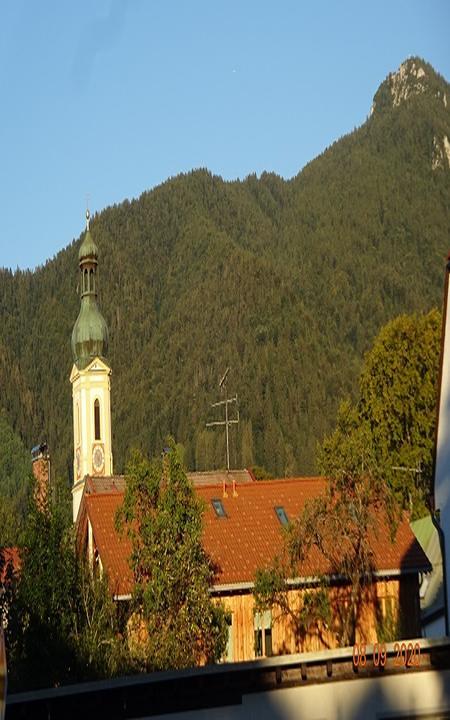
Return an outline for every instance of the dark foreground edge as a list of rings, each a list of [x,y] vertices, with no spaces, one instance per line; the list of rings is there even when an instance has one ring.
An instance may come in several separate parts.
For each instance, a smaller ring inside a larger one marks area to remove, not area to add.
[[[78,719],[89,720],[104,717],[116,720],[169,713],[241,704],[243,695],[289,687],[371,677],[387,676],[400,672],[414,673],[432,669],[450,669],[450,637],[435,640],[419,639],[404,642],[420,645],[420,666],[406,668],[398,664],[398,647],[393,642],[386,645],[387,656],[384,667],[374,665],[372,646],[367,646],[366,665],[355,667],[353,660],[353,648],[342,648],[334,650],[281,656],[256,661],[216,665],[179,671],[162,672],[124,677],[8,695],[6,707],[6,720],[31,719],[35,720]]]

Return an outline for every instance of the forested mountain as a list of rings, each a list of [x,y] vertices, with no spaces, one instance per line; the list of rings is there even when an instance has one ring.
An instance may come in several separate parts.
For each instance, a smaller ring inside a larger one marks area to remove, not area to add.
[[[444,261],[450,246],[450,86],[424,61],[414,57],[386,79],[375,94],[373,112],[362,126],[339,140],[288,182],[270,172],[229,183],[203,169],[173,178],[136,200],[106,209],[91,220],[91,231],[99,248],[99,304],[109,326],[115,470],[120,471],[130,447],[139,446],[152,453],[159,452],[168,433],[185,446],[185,460],[192,470],[225,465],[223,431],[205,429],[205,422],[217,418],[209,404],[221,398],[217,383],[227,366],[231,366],[227,390],[238,393],[241,422],[233,432],[230,458],[234,467],[259,463],[278,475],[313,471],[316,443],[332,428],[341,397],[355,392],[362,357],[382,324],[401,312],[424,311],[441,304]],[[0,405],[28,447],[45,438],[60,473],[71,472],[72,454],[71,357],[70,334],[79,310],[77,259],[80,238],[35,272],[0,271]]]

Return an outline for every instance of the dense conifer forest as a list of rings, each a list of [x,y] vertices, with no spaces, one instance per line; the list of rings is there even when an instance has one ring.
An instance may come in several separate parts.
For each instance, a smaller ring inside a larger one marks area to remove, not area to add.
[[[424,61],[414,58],[403,65],[403,71],[388,77],[375,94],[373,111],[362,126],[339,140],[289,181],[269,172],[228,183],[203,168],[171,179],[136,200],[111,207],[93,217],[90,230],[99,248],[99,304],[110,329],[109,361],[112,368],[113,441],[115,470],[121,472],[131,447],[139,447],[154,456],[170,432],[184,447],[184,459],[190,470],[220,467],[225,465],[224,432],[205,428],[206,421],[218,419],[209,405],[220,398],[218,380],[229,365],[228,392],[238,394],[241,423],[232,430],[231,463],[237,467],[259,464],[275,475],[307,474],[315,470],[316,445],[334,426],[338,405],[343,396],[356,397],[361,360],[381,326],[401,312],[424,312],[441,305],[445,258],[450,246],[450,86]],[[7,422],[27,449],[41,440],[47,440],[58,475],[72,478],[71,331],[79,310],[77,254],[81,235],[35,272],[0,270],[0,403],[2,423]]]

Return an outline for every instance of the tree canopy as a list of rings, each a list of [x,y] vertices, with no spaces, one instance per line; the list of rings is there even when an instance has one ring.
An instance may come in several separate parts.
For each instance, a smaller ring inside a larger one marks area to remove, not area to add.
[[[127,484],[124,502],[117,518],[118,527],[127,529],[133,548],[131,561],[135,580],[133,615],[129,624],[130,639],[137,635],[141,640],[134,643],[135,655],[145,669],[181,668],[220,659],[225,649],[227,636],[226,614],[222,606],[212,601],[209,591],[213,576],[212,565],[202,546],[202,506],[181,464],[175,444],[171,441],[163,456],[150,462],[136,450],[127,467]]]
[[[113,675],[132,667],[120,631],[117,609],[109,593],[106,576],[102,578],[93,575],[82,559],[76,556],[73,528],[67,529],[64,516],[58,507],[51,503],[39,510],[32,501],[19,551],[21,564],[19,573],[15,576],[8,567],[4,584],[0,594],[0,616],[6,620],[5,629],[7,649],[9,686],[12,691],[27,690]],[[0,570],[4,561],[0,548]]]
[[[319,465],[325,474],[335,476],[349,467],[355,472],[369,466],[395,494],[401,505],[418,515],[426,513],[431,490],[440,350],[441,314],[434,309],[425,315],[400,316],[383,327],[370,350],[365,357],[359,383],[359,396],[354,404],[349,399],[340,404],[335,432],[325,439],[319,453]]]
[[[333,633],[340,646],[348,646],[354,643],[361,606],[366,590],[372,583],[374,554],[370,538],[384,512],[393,510],[389,507],[388,496],[378,478],[367,468],[354,474],[350,468],[346,472],[330,478],[325,492],[307,502],[301,514],[290,523],[285,533],[285,552],[270,566],[256,572],[254,593],[257,610],[278,609],[279,614],[289,616],[298,639],[302,639],[313,627],[321,633],[323,625]],[[300,603],[290,595],[292,580],[301,576],[299,569],[310,554],[319,553],[326,561],[330,570],[307,589],[303,590]],[[345,579],[337,602],[332,603],[328,591],[333,576]]]

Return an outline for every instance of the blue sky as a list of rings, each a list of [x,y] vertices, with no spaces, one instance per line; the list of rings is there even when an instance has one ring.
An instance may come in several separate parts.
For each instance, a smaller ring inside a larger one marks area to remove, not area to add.
[[[83,231],[87,194],[92,212],[137,196],[174,175],[203,166],[228,180],[268,170],[290,178],[331,143],[365,121],[377,86],[409,56],[420,55],[450,80],[450,2],[446,0],[309,1],[258,0],[0,0],[0,205],[2,228],[0,232],[0,266],[33,268],[55,255]]]

